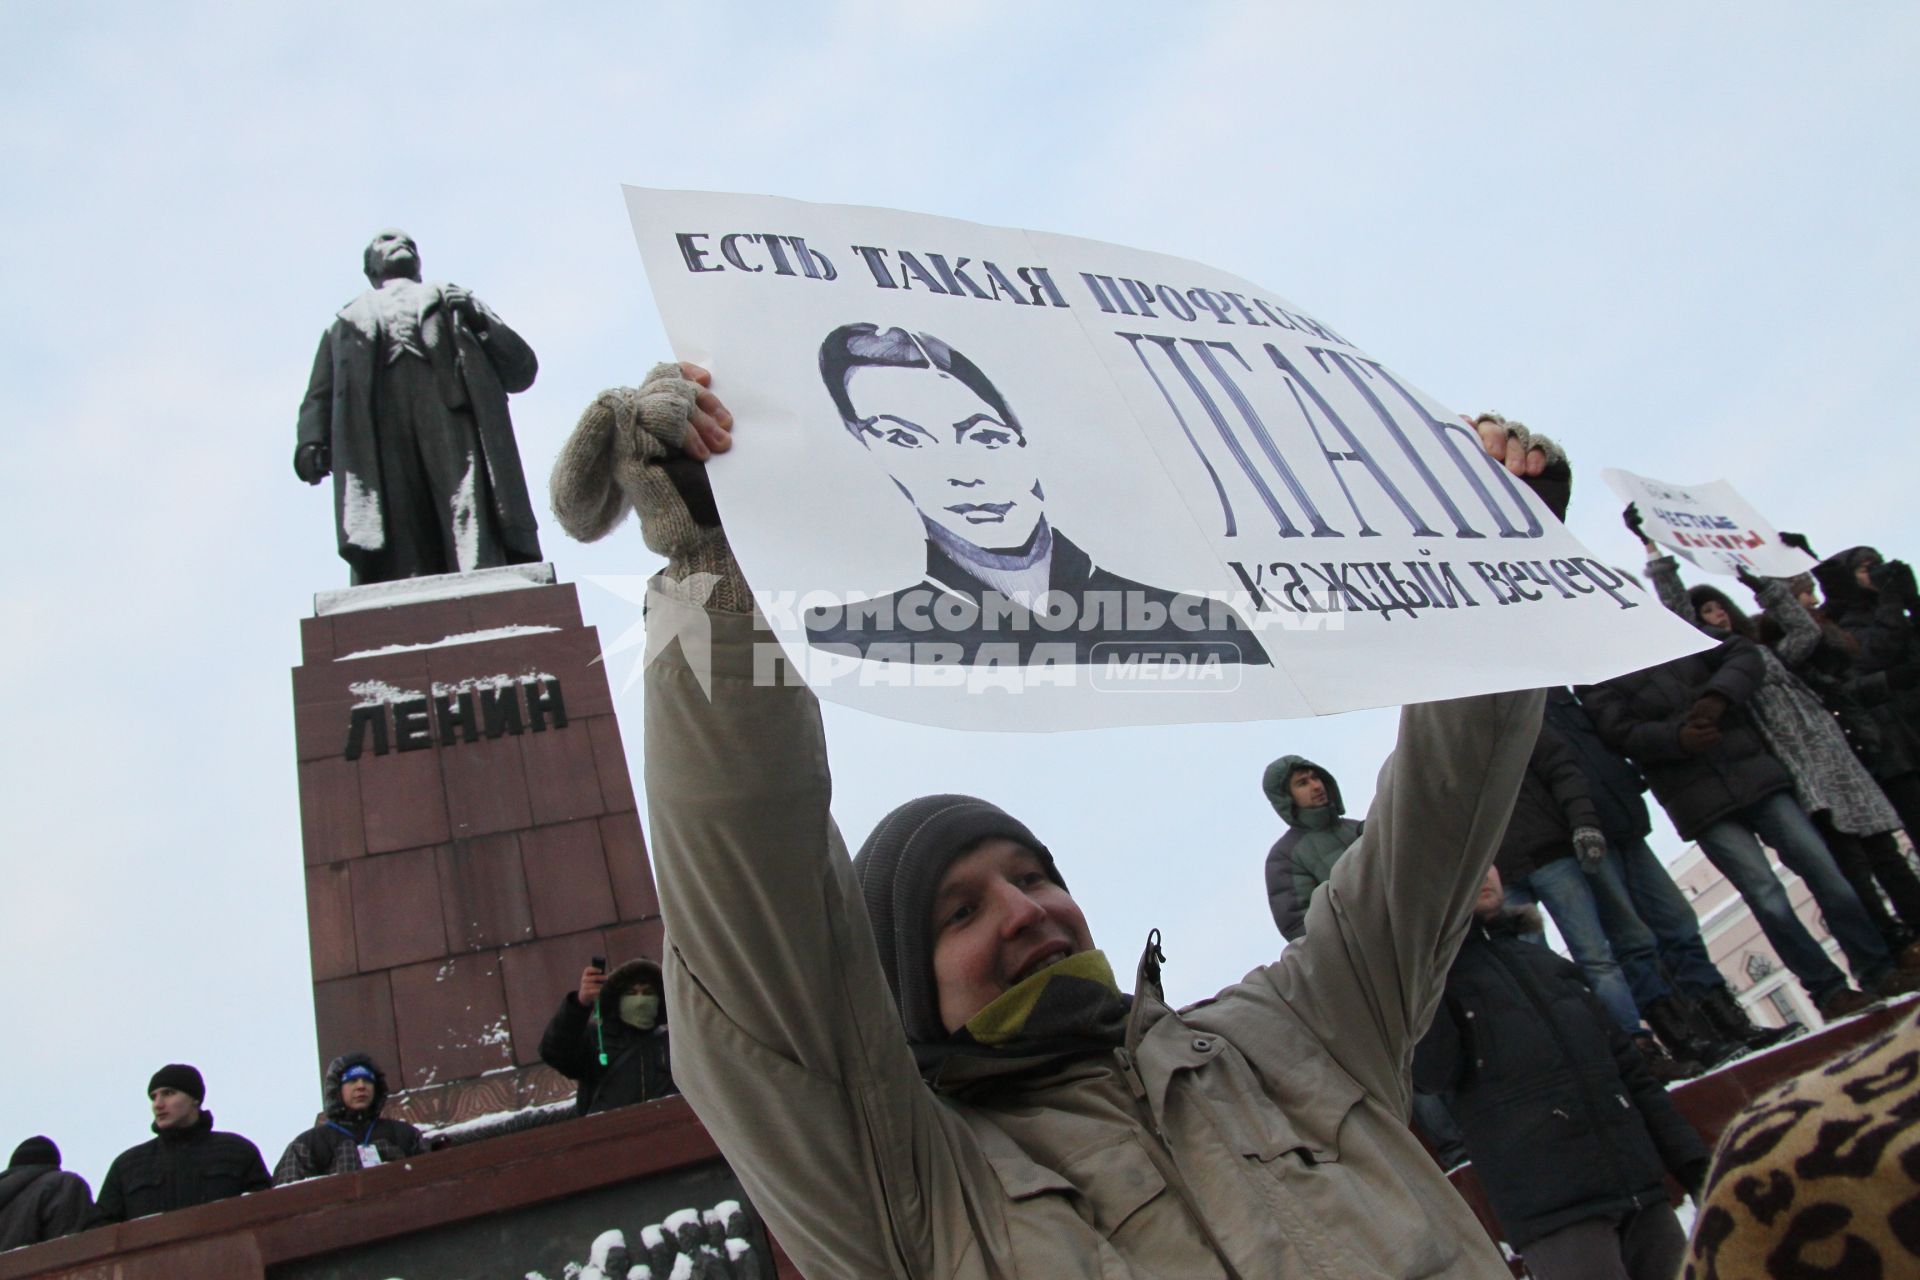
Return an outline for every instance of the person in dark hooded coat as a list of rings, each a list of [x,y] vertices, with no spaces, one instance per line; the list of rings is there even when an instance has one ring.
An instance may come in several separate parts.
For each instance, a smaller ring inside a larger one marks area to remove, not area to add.
[[[661,968],[656,961],[643,958],[628,961],[607,974],[591,965],[583,973],[579,990],[568,992],[544,1032],[538,1052],[545,1063],[579,1084],[575,1108],[581,1116],[679,1093],[672,1079]]]
[[[1474,920],[1449,971],[1440,1008],[1413,1055],[1415,1086],[1449,1092],[1476,1172],[1508,1240],[1539,1280],[1626,1275],[1634,1280],[1669,1280],[1680,1266],[1686,1239],[1668,1201],[1664,1177],[1670,1172],[1692,1194],[1700,1193],[1710,1154],[1698,1135],[1676,1111],[1629,1038],[1593,996],[1577,966],[1522,938],[1539,925],[1535,911],[1505,907],[1498,870],[1490,869],[1474,906]]]
[[[0,1252],[64,1236],[82,1230],[93,1207],[92,1193],[84,1178],[61,1169],[61,1155],[56,1145],[45,1136],[35,1136],[18,1144],[4,1173],[0,1175]]]
[[[1916,603],[1912,570],[1901,561],[1885,562],[1873,547],[1860,546],[1827,558],[1813,572],[1822,589],[1825,614],[1845,638],[1853,663],[1842,684],[1846,695],[1864,711],[1869,729],[1852,734],[1857,750],[1910,833],[1920,829],[1920,631],[1915,625]],[[1830,678],[1813,686],[1825,696],[1832,684],[1832,663],[1822,674]]]
[[[334,1057],[324,1074],[323,1109],[313,1128],[291,1140],[275,1168],[272,1182],[277,1185],[403,1160],[428,1150],[420,1130],[403,1121],[382,1117],[380,1113],[389,1094],[386,1078],[371,1056],[361,1051]]]

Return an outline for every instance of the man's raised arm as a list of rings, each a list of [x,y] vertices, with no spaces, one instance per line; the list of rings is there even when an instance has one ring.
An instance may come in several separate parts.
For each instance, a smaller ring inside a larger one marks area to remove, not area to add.
[[[1470,916],[1473,899],[1500,845],[1541,724],[1545,691],[1527,690],[1404,706],[1394,751],[1382,769],[1362,835],[1333,866],[1330,879],[1309,905],[1304,937],[1235,993],[1258,1001],[1269,991],[1309,1028],[1344,1070],[1372,1094],[1405,1112],[1410,1054],[1429,1023]],[[1564,454],[1552,442],[1503,421],[1479,424],[1484,446],[1563,514],[1571,479]]]
[[[964,1221],[954,1150],[908,1050],[840,835],[829,813],[831,786],[817,700],[797,679],[756,679],[755,645],[778,649],[770,632],[756,628],[746,584],[724,541],[699,459],[730,447],[730,417],[705,388],[705,371],[663,365],[639,388],[606,392],[593,403],[562,454],[553,479],[556,513],[576,536],[605,534],[629,505],[639,513],[647,543],[671,561],[649,595],[649,640],[669,637],[646,674],[645,769],[653,857],[667,930],[666,971],[675,1078],[792,1255],[812,1274],[948,1275],[969,1243],[940,1226]]]

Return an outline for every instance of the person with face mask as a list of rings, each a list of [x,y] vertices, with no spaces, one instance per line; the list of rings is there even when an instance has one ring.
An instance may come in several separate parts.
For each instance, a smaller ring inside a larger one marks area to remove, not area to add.
[[[323,1079],[323,1111],[313,1128],[291,1140],[275,1168],[272,1181],[277,1185],[404,1160],[427,1150],[423,1134],[411,1124],[380,1115],[389,1094],[385,1075],[370,1054],[354,1052],[335,1057],[328,1065]]]
[[[657,962],[639,957],[619,965],[610,974],[593,963],[584,968],[578,989],[568,992],[544,1032],[538,1052],[546,1064],[580,1085],[576,1097],[577,1114],[590,1114],[678,1093],[671,1071],[661,968]]]

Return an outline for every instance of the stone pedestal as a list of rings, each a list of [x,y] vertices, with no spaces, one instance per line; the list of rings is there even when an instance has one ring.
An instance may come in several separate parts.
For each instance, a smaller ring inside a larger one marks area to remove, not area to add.
[[[570,1096],[574,1086],[539,1063],[537,1048],[545,1024],[590,958],[660,957],[662,930],[651,872],[596,631],[583,623],[574,586],[554,584],[551,567],[539,564],[323,593],[302,626],[303,664],[292,673],[319,1059],[362,1048],[383,1063],[395,1093],[386,1111],[421,1125],[439,1125]]]

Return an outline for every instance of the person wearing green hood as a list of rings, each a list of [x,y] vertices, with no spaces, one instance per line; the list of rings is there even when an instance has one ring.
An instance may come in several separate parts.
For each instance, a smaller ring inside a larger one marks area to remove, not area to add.
[[[1288,754],[1267,765],[1262,784],[1267,799],[1290,829],[1271,847],[1264,866],[1268,900],[1277,927],[1288,942],[1297,942],[1304,933],[1307,910],[1312,891],[1329,880],[1334,862],[1363,834],[1364,822],[1346,817],[1338,783],[1329,772],[1302,756]]]

